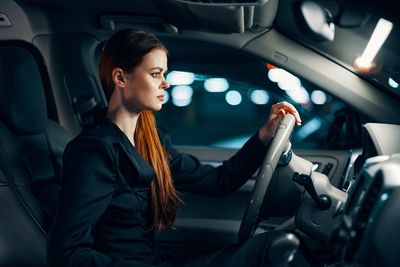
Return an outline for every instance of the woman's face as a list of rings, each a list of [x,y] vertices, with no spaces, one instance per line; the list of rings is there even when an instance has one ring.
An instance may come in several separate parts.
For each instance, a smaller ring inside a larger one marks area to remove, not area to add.
[[[162,107],[162,102],[164,101],[165,91],[171,85],[165,80],[164,75],[167,70],[167,56],[165,51],[161,49],[154,49],[144,56],[142,63],[135,68],[130,74],[124,72],[125,80],[125,87],[123,91],[124,96],[123,99],[123,104],[129,111],[139,112],[143,110],[159,111]]]

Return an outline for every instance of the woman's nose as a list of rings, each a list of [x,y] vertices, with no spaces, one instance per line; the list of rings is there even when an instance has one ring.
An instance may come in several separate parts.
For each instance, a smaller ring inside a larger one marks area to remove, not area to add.
[[[164,89],[168,89],[170,87],[170,83],[164,78],[163,80],[162,87]]]

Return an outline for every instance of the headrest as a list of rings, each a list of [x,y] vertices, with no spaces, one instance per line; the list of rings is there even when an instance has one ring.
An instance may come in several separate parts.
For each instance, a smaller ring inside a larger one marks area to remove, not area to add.
[[[4,123],[8,127],[17,134],[36,134],[44,131],[47,121],[47,115],[44,88],[39,70],[36,62],[34,58],[29,52],[22,48],[11,46],[0,46],[0,118]]]

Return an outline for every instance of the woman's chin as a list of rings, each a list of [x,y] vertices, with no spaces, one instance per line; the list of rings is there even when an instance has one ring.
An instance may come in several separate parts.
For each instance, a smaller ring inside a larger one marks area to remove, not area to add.
[[[155,104],[148,108],[148,110],[154,111],[158,111],[161,110],[163,105],[161,103],[159,104]]]

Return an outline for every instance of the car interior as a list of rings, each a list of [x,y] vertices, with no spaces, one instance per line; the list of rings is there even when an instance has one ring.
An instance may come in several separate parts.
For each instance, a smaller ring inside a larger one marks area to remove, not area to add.
[[[92,121],[92,112],[107,105],[97,73],[99,58],[106,40],[117,30],[128,28],[142,29],[155,34],[167,46],[169,70],[166,79],[172,84],[162,109],[156,116],[158,125],[168,130],[176,149],[196,156],[202,163],[217,166],[234,154],[241,146],[266,120],[270,106],[277,101],[288,101],[298,109],[304,122],[296,127],[292,116],[286,116],[274,136],[260,169],[235,193],[222,199],[181,192],[184,203],[179,206],[173,229],[158,233],[156,239],[159,245],[166,248],[188,247],[200,255],[245,240],[258,233],[280,230],[283,234],[273,242],[270,254],[274,266],[292,266],[293,256],[298,258],[301,266],[400,266],[398,255],[400,215],[400,116],[400,61],[399,18],[394,4],[389,1],[331,0],[102,0],[1,0],[0,5],[0,205],[0,266],[47,266],[47,237],[57,205],[62,179],[62,155],[66,144]],[[364,52],[378,32],[382,48],[368,57]],[[377,28],[381,25],[389,25],[386,29]]]

